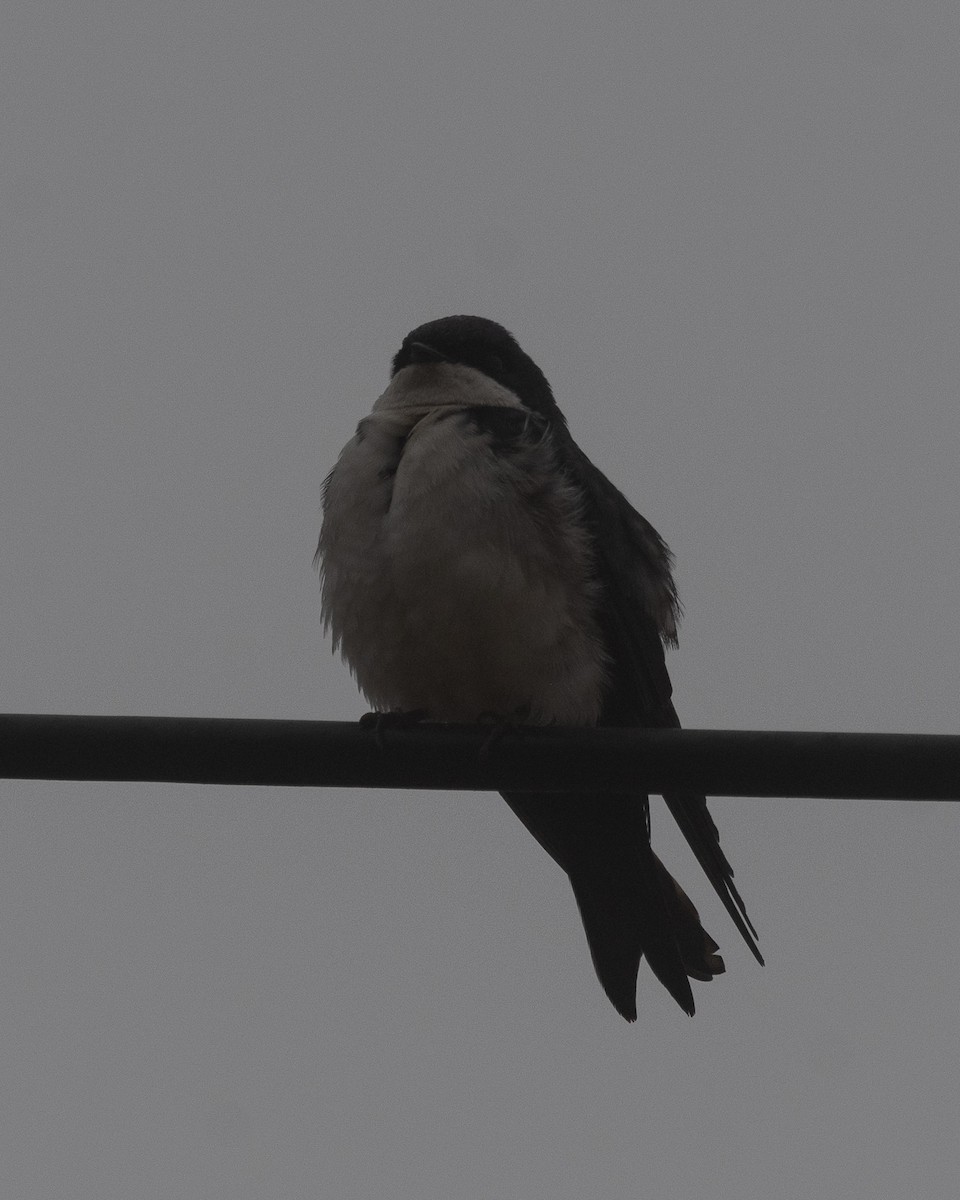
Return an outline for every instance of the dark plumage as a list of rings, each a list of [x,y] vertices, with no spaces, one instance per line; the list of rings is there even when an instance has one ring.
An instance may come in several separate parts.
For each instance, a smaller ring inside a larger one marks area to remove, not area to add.
[[[549,664],[562,684],[570,673],[572,696],[552,710],[551,693],[532,666],[528,681],[504,683],[512,717],[532,711],[534,720],[649,727],[678,727],[663,645],[675,643],[680,612],[669,550],[658,533],[586,457],[571,436],[545,376],[504,328],[484,318],[456,315],[422,325],[407,336],[393,362],[393,383],[377,405],[394,423],[384,435],[379,479],[385,487],[403,472],[408,442],[427,433],[471,465],[460,477],[444,482],[435,456],[429,474],[403,476],[404,495],[457,499],[456,487],[476,492],[477,531],[463,530],[463,553],[488,554],[491,575],[543,558],[555,570],[531,582],[531,596],[567,588],[584,637]],[[641,956],[686,1012],[695,1011],[689,979],[708,980],[725,969],[716,944],[701,926],[696,909],[651,850],[648,796],[598,793],[503,794],[513,811],[570,877],[598,976],[614,1006],[628,1020],[636,1019],[636,978]],[[347,447],[328,485],[326,523],[319,550],[325,571],[324,612],[368,696],[389,698],[391,707],[425,707],[434,720],[462,720],[458,689],[479,684],[498,696],[496,669],[478,680],[514,626],[494,611],[500,596],[491,585],[490,620],[436,633],[437,622],[403,627],[404,650],[422,650],[415,667],[390,674],[381,661],[397,646],[385,640],[375,668],[365,664],[365,647],[380,635],[373,615],[355,631],[357,607],[339,597],[349,569],[341,546],[349,526],[346,498],[362,485],[360,452]],[[763,961],[704,796],[670,793],[665,802],[755,958]],[[438,549],[427,565],[432,589],[456,588],[459,546],[451,530],[450,547]],[[393,491],[367,534],[375,546],[387,544]],[[469,678],[430,668],[452,645]],[[390,594],[384,604],[399,623],[412,611]],[[518,594],[513,606],[536,634],[536,613],[526,611]],[[556,618],[556,645],[563,648],[570,617]],[[456,626],[457,604],[452,600],[445,623]],[[427,682],[408,683],[422,669]],[[361,423],[365,440],[372,417]],[[436,591],[422,596],[436,603]]]

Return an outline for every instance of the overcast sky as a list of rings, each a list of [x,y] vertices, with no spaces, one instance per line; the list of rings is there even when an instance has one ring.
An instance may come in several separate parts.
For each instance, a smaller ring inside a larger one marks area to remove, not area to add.
[[[475,312],[504,322],[543,368],[580,444],[670,541],[687,616],[670,663],[683,720],[700,727],[958,732],[960,268],[960,11],[955,3],[595,2],[166,3],[6,0],[0,20],[0,709],[22,711],[353,719],[365,706],[322,637],[313,556],[323,475],[385,384],[391,356],[410,327],[449,312]],[[657,801],[654,840],[721,943],[729,973],[696,989],[698,1015],[688,1020],[641,966],[638,1024],[623,1023],[597,984],[568,882],[496,796],[0,782],[0,1195],[21,1200],[544,1198],[945,1200],[960,1178],[959,817],[952,805],[717,799],[712,806],[769,964],[754,964]]]

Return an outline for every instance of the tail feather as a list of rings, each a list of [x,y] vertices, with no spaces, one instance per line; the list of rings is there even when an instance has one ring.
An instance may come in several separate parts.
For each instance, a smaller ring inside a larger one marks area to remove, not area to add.
[[[710,882],[754,957],[763,966],[764,960],[757,945],[757,932],[749,918],[742,899],[733,881],[734,872],[720,845],[718,830],[708,810],[705,797],[701,796],[672,794],[664,796],[665,802]]]
[[[583,923],[595,971],[609,999],[619,1013],[629,1022],[637,1019],[636,988],[639,966],[643,950],[633,922],[624,920],[619,914],[634,907],[629,890],[592,872],[575,874],[570,877]]]
[[[641,847],[640,862],[634,860],[632,871],[611,874],[609,862],[595,870],[577,869],[570,876],[597,975],[614,1007],[628,1020],[636,1020],[636,983],[640,958],[645,955],[652,971],[684,1011],[693,1016],[695,1005],[689,978],[708,981],[725,970],[717,944],[703,928],[694,905],[648,847]]]
[[[671,914],[673,928],[683,967],[689,977],[705,982],[726,971],[725,964],[718,952],[719,946],[701,925],[698,911],[676,880],[672,878],[658,858],[653,855],[655,866],[658,871]]]
[[[646,796],[567,793],[544,794],[504,793],[504,798],[541,844],[568,874],[578,904],[596,974],[614,1006],[628,1022],[636,1019],[636,986],[640,960],[645,955],[652,970],[684,1011],[692,1015],[696,1009],[689,979],[708,980],[725,971],[717,944],[701,926],[696,908],[652,851],[649,838],[649,809]]]
[[[708,809],[705,796],[672,793],[664,795],[665,802],[710,882],[754,957],[761,966],[765,963],[757,945],[758,935],[746,911],[744,903],[733,881],[734,875],[732,867],[720,845],[719,832]],[[651,722],[654,726],[664,728],[680,728],[680,721],[672,702],[668,701]]]

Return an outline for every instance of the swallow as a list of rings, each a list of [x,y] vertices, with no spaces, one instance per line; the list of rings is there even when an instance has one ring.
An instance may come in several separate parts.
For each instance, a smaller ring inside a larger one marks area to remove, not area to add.
[[[407,334],[393,359],[389,385],[360,423],[323,485],[323,516],[318,548],[323,623],[374,711],[418,714],[436,722],[473,723],[488,713],[517,724],[678,728],[664,648],[676,644],[680,606],[672,574],[673,556],[660,535],[578,448],[542,371],[503,326],[483,317],[458,315],[427,322]],[[502,793],[509,807],[570,878],[597,976],[615,1008],[628,1021],[636,1020],[636,985],[641,957],[686,1013],[696,1010],[690,980],[707,981],[726,970],[716,942],[702,927],[696,908],[651,848],[648,795],[595,792]],[[679,792],[665,795],[665,802],[755,959],[764,961],[704,796]]]

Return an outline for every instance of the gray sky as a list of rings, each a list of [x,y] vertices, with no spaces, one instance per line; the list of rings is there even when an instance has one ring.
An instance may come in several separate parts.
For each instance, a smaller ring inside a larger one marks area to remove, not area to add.
[[[954,3],[423,3],[98,3],[7,0],[0,23],[0,386],[4,411],[0,453],[0,708],[16,711],[353,718],[365,708],[321,635],[312,565],[322,476],[381,388],[402,335],[420,321],[460,310],[501,320],[544,369],[581,445],[672,543],[687,617],[671,665],[681,714],[690,726],[958,732],[958,500],[960,11]],[[726,799],[712,805],[769,963],[756,967],[659,806],[654,837],[724,949],[729,974],[696,992],[698,1015],[689,1021],[642,967],[637,1026],[622,1023],[599,989],[568,883],[496,796],[207,789],[0,782],[0,1195],[28,1199],[567,1198],[944,1200],[960,1176],[958,813],[952,806]]]

